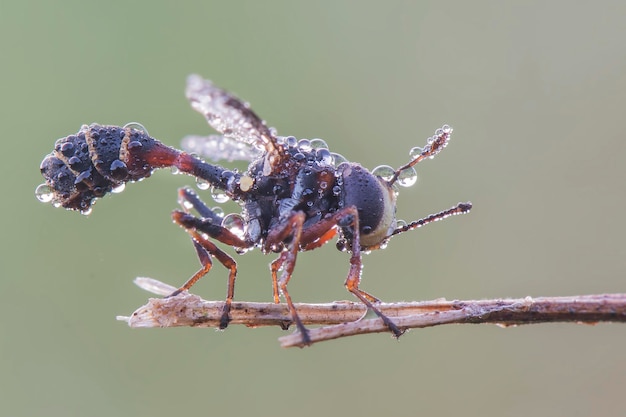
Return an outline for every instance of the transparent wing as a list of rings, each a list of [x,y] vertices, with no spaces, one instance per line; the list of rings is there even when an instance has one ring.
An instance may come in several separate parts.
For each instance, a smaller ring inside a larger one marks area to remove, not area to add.
[[[243,142],[228,138],[221,135],[212,135],[206,136],[188,135],[182,139],[181,148],[188,153],[193,153],[216,162],[222,160],[231,161],[246,161],[251,162],[260,156],[261,151],[255,147]]]
[[[193,109],[204,115],[210,125],[227,139],[238,141],[254,146],[271,154],[282,154],[282,148],[277,142],[275,137],[265,123],[250,109],[249,105],[231,94],[213,85],[211,81],[204,79],[198,75],[189,75],[187,82],[186,95]]]

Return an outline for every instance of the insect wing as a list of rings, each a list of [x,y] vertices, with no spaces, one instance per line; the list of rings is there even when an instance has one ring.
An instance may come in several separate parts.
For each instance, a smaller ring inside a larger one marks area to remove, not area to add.
[[[199,136],[195,135],[188,135],[182,139],[181,145],[182,149],[189,153],[193,153],[216,162],[223,160],[230,162],[235,161],[254,161],[262,153],[259,149],[244,142],[239,141],[220,135]]]
[[[187,81],[186,95],[193,109],[204,115],[210,125],[218,132],[224,135],[224,137],[254,146],[271,154],[282,152],[281,147],[268,127],[249,107],[249,105],[226,91],[214,86],[212,82],[197,75],[190,75]]]

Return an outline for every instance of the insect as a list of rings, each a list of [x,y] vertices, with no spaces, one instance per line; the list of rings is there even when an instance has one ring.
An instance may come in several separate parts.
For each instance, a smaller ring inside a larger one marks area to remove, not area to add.
[[[215,241],[234,248],[240,254],[257,247],[264,253],[275,253],[278,257],[270,263],[274,302],[279,303],[282,294],[305,346],[310,343],[308,332],[299,317],[288,290],[298,253],[318,248],[336,237],[338,248],[351,254],[345,287],[379,317],[397,338],[404,332],[376,306],[378,299],[360,288],[363,252],[384,248],[391,237],[453,215],[470,212],[471,203],[460,203],[449,209],[409,223],[395,220],[397,185],[412,185],[417,177],[413,166],[426,159],[432,158],[448,144],[452,130],[447,124],[436,131],[423,148],[412,148],[410,161],[396,170],[384,165],[370,171],[330,151],[321,139],[310,140],[279,136],[242,101],[197,75],[188,77],[186,94],[193,108],[202,114],[219,135],[185,138],[185,152],[168,146],[149,136],[139,124],[122,126],[83,125],[78,133],[57,140],[53,152],[45,157],[39,168],[46,181],[37,188],[36,195],[41,201],[88,214],[97,198],[122,189],[126,183],[148,178],[155,169],[167,167],[196,178],[201,189],[211,188],[217,200],[230,199],[240,204],[243,213],[223,216],[218,209],[208,207],[191,188],[181,188],[178,193],[181,209],[172,211],[172,219],[189,234],[202,267],[170,297],[189,289],[210,270],[215,259],[228,270],[227,292],[219,327],[227,328],[237,272],[235,260],[216,245]],[[189,152],[193,151],[215,159],[241,159],[251,161],[246,171],[241,172],[205,162]]]

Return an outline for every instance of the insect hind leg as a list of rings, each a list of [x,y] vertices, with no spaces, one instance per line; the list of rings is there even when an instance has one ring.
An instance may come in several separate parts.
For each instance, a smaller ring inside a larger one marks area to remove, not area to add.
[[[221,217],[207,207],[191,189],[180,189],[179,194],[179,200],[185,211],[175,210],[172,214],[173,221],[187,231],[191,238],[202,267],[178,289],[169,296],[174,296],[188,290],[201,278],[208,273],[212,266],[212,257],[216,258],[229,272],[226,298],[220,321],[220,329],[228,327],[230,309],[234,295],[234,289],[237,270],[236,263],[233,258],[210,241],[209,237],[230,246],[241,247],[250,247],[247,243],[227,229],[221,226]],[[187,212],[191,208],[195,209],[202,217],[197,217]]]

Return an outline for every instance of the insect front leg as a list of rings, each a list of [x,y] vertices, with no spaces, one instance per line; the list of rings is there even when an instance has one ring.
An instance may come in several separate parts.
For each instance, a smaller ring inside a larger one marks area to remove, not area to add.
[[[331,216],[323,219],[303,230],[300,240],[300,245],[303,250],[307,250],[316,248],[328,241],[331,237],[335,235],[337,228],[347,230],[350,237],[350,246],[351,250],[350,267],[345,283],[346,289],[354,295],[379,317],[396,337],[402,336],[403,332],[385,315],[374,304],[380,301],[380,300],[359,288],[362,266],[359,225],[359,217],[357,208],[352,206],[341,209]]]
[[[292,275],[296,262],[297,254],[300,249],[300,242],[305,216],[303,212],[298,211],[291,214],[289,218],[268,233],[265,245],[268,248],[288,241],[287,250],[283,251],[279,257],[271,263],[271,268],[275,301],[277,301],[279,296],[279,288],[285,298],[292,316],[292,318],[301,334],[303,346],[310,345],[311,341],[306,328],[299,317],[289,293],[287,289],[287,285]],[[277,273],[282,267],[283,271],[279,279]]]
[[[359,221],[358,210],[353,206],[342,209],[333,216],[335,219],[338,227],[349,230],[351,237],[351,249],[350,268],[345,283],[346,289],[360,300],[382,320],[397,339],[405,332],[399,328],[373,304],[380,301],[375,297],[360,289],[359,286],[361,278],[362,262],[360,242]]]
[[[191,237],[202,267],[181,287],[169,296],[174,296],[188,290],[211,269],[212,264],[211,257],[215,257],[223,266],[229,270],[229,275],[227,289],[227,294],[220,322],[220,329],[227,328],[229,321],[229,313],[234,295],[234,288],[237,270],[236,263],[232,257],[223,251],[207,238],[208,236],[228,245],[238,247],[247,247],[251,246],[218,223],[222,219],[203,203],[191,189],[180,189],[179,198],[184,209],[188,207],[195,209],[203,218],[194,216],[186,211],[176,210],[172,213],[173,222],[184,228]]]

